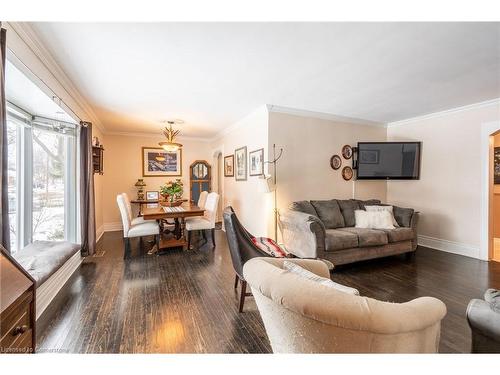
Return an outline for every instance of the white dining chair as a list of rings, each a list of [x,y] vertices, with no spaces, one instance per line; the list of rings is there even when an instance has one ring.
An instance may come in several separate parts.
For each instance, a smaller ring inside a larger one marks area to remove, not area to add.
[[[146,222],[157,222],[154,220],[144,220],[143,216],[139,216],[134,218],[133,216],[131,203],[127,193],[121,193],[122,197],[123,195],[124,200],[127,210],[128,217],[131,223],[131,225],[134,225]]]
[[[205,206],[208,194],[210,194],[206,191],[202,191],[199,196],[198,203],[197,201],[197,206],[203,209]]]
[[[212,192],[207,195],[206,201],[204,207],[204,217],[194,217],[186,218],[185,227],[187,231],[188,239],[188,249],[190,249],[191,237],[193,231],[202,231],[204,234],[207,230],[211,230],[212,243],[214,247],[216,246],[215,239],[215,225],[219,196],[216,192]]]
[[[153,220],[145,220],[142,218],[134,218],[137,219],[143,219],[141,220],[131,220],[131,212],[127,207],[126,198],[121,194],[117,194],[117,203],[120,211],[123,227],[124,249],[124,258],[129,257],[131,252],[130,238],[139,237],[142,246],[142,236],[154,236],[157,249],[159,249],[160,239],[160,235],[159,226],[157,222]]]

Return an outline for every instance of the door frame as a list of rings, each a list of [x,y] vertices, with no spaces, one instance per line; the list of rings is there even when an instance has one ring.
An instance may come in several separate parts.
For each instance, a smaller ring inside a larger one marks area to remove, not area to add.
[[[492,136],[496,133],[500,132],[500,120],[481,124],[481,193],[480,216],[480,247],[479,258],[485,260],[489,261],[492,257],[493,247],[493,233],[492,229],[493,225],[492,216],[493,176],[491,172],[493,164],[493,149]]]

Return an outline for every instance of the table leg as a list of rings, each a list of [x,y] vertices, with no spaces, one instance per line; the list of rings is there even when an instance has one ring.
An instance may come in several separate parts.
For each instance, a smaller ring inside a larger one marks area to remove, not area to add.
[[[182,230],[181,225],[178,218],[176,218],[174,219],[175,223],[175,227],[174,231],[175,237],[178,241],[182,236]]]

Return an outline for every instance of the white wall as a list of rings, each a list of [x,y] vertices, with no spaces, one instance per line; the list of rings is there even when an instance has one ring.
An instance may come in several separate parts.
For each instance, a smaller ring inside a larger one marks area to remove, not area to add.
[[[389,124],[387,131],[388,141],[422,141],[421,180],[411,181],[389,181],[387,187],[388,202],[399,205],[412,207],[421,212],[419,228],[419,244],[472,257],[480,258],[480,241],[481,223],[480,218],[481,196],[481,124],[500,120],[500,104],[497,102],[454,110],[397,123]]]
[[[278,149],[283,148],[283,155],[278,164],[278,208],[286,208],[291,202],[299,200],[344,199],[354,198],[365,199],[374,198],[386,201],[386,181],[346,181],[342,178],[341,171],[344,166],[352,166],[352,159],[347,160],[342,158],[342,167],[335,171],[330,166],[330,159],[332,155],[337,154],[341,156],[341,150],[344,145],[356,146],[358,141],[386,141],[386,130],[383,126],[365,125],[358,123],[336,120],[332,120],[282,113],[271,112],[269,130],[269,149],[275,143]]]
[[[272,237],[273,233],[270,229],[270,221],[272,217],[272,209],[271,194],[260,193],[258,187],[258,177],[247,175],[247,181],[236,181],[234,177],[223,177],[223,182],[224,198],[223,207],[232,206],[244,226],[253,234],[257,236],[267,236]],[[264,160],[268,160],[268,120],[269,116],[266,106],[262,106],[228,128],[226,132],[217,139],[212,142],[212,150],[223,150],[223,156],[232,155],[237,148],[247,146],[247,160],[250,152],[264,147]],[[267,165],[264,170],[267,171]]]

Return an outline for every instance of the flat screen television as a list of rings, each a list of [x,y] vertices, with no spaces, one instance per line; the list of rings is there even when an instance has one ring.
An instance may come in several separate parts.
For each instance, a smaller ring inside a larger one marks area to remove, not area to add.
[[[419,179],[420,175],[420,166],[421,142],[359,142],[357,149],[357,179],[410,179]]]

